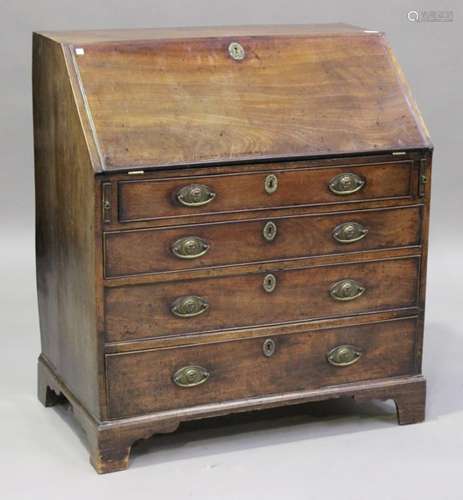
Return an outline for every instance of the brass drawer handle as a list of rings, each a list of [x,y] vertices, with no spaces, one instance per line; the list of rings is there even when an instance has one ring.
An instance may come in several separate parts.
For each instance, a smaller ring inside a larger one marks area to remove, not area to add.
[[[331,296],[334,300],[341,301],[349,301],[354,300],[360,297],[367,289],[361,285],[357,281],[350,279],[345,279],[335,283],[331,286],[329,291]]]
[[[278,187],[278,179],[276,175],[272,174],[266,176],[264,183],[264,187],[267,194],[271,194],[277,191]]]
[[[262,233],[265,240],[269,242],[273,241],[275,238],[277,234],[277,227],[275,223],[271,221],[269,221],[264,225]]]
[[[209,203],[216,197],[216,193],[212,191],[208,186],[200,184],[192,184],[179,188],[176,193],[176,197],[179,203],[185,206],[190,207],[197,207],[205,205]]]
[[[179,258],[186,259],[192,259],[200,257],[206,254],[209,249],[209,246],[207,242],[199,237],[194,236],[190,236],[179,239],[172,244],[171,249],[174,255]]]
[[[369,230],[362,225],[356,222],[346,222],[335,227],[332,234],[333,238],[340,243],[344,244],[357,242],[365,237]]]
[[[171,313],[175,316],[182,318],[188,318],[198,316],[202,314],[208,310],[209,306],[208,302],[204,298],[197,296],[184,296],[176,299],[171,305]]]
[[[187,388],[195,387],[204,383],[209,379],[210,373],[203,367],[194,365],[190,365],[181,368],[175,372],[172,378],[173,381],[177,386]]]
[[[341,173],[332,178],[328,184],[329,188],[334,194],[339,195],[348,195],[353,194],[361,190],[365,186],[366,182],[363,178],[358,175],[354,173]]]
[[[339,367],[344,367],[352,365],[357,362],[360,358],[362,354],[361,349],[356,347],[352,345],[341,345],[334,348],[327,353],[327,361],[334,366]]]

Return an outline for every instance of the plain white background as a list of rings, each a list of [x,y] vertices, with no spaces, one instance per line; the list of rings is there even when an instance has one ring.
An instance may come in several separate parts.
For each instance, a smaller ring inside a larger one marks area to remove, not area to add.
[[[460,476],[463,464],[463,341],[461,326],[463,300],[462,232],[461,228],[463,171],[461,163],[462,110],[462,31],[457,2],[378,2],[357,0],[349,2],[267,1],[141,1],[0,0],[0,148],[2,160],[0,171],[0,310],[2,357],[0,365],[0,472],[3,499],[154,499],[252,499],[261,498],[374,500],[447,499],[462,499]],[[195,424],[177,434],[152,438],[135,449],[129,471],[98,477],[89,464],[84,436],[65,409],[44,409],[36,399],[36,359],[40,351],[34,268],[33,154],[30,72],[32,30],[109,28],[195,25],[336,22],[340,21],[385,31],[410,83],[435,143],[432,216],[425,343],[424,372],[428,380],[427,422],[412,426],[397,427],[392,403],[354,404],[350,401],[324,403],[274,412]],[[408,10],[453,10],[453,23],[411,23],[406,19]]]

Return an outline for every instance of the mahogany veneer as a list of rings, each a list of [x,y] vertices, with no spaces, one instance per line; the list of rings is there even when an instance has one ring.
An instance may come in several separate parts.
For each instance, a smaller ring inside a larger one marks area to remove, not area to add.
[[[424,419],[425,381],[421,373],[432,148],[429,136],[400,69],[381,33],[338,24],[329,25],[75,32],[34,34],[33,66],[38,289],[42,351],[39,359],[38,398],[48,407],[66,398],[87,434],[92,464],[100,473],[126,469],[132,443],[155,434],[173,432],[182,421],[339,397],[395,399],[400,424],[415,423]]]

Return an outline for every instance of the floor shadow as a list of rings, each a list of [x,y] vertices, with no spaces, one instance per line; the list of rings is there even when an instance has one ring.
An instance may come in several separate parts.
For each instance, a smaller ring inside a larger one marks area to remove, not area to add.
[[[317,439],[329,436],[361,432],[396,425],[396,410],[393,402],[375,400],[358,402],[349,397],[332,400],[309,403],[267,410],[250,412],[183,423],[176,433],[155,436],[138,442],[133,447],[131,457],[131,467],[142,467],[173,461],[239,450],[269,446],[306,439]],[[426,421],[431,421],[463,410],[463,364],[460,359],[463,352],[463,335],[459,335],[456,330],[449,328],[448,324],[433,322],[426,325],[423,372],[428,382],[427,411]],[[53,408],[71,428],[83,444],[88,448],[86,434],[73,417],[70,405],[65,400]]]
[[[369,430],[397,425],[395,405],[392,401],[371,401],[357,402],[350,398],[342,398],[334,400],[315,402],[268,410],[256,411],[183,423],[175,434],[157,435],[149,439],[138,441],[132,450],[132,467],[145,466],[226,452],[276,445],[280,443],[295,442],[304,439],[317,439],[329,436]]]
[[[463,333],[449,327],[449,323],[431,322],[426,324],[424,338],[423,374],[427,380],[427,419],[433,419],[446,416],[454,413],[463,411],[463,365],[462,361],[463,349]]]
[[[130,467],[141,467],[202,456],[212,455],[236,450],[251,449],[307,439],[317,439],[334,435],[364,431],[396,425],[396,415],[395,406],[392,401],[380,401],[376,400],[357,402],[350,398],[340,398],[333,400],[315,402],[272,409],[235,414],[182,423],[177,431],[171,434],[155,435],[148,439],[136,442],[132,449]],[[72,407],[65,398],[60,398],[59,403],[51,408],[66,422],[88,452],[88,445],[86,433],[73,416]]]

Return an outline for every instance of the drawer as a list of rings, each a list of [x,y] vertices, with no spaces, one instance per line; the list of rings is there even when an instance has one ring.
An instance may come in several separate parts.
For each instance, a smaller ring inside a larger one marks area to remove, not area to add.
[[[105,288],[105,324],[106,340],[110,342],[128,341],[146,338],[220,330],[226,328],[239,328],[280,323],[326,317],[332,317],[416,306],[419,258],[405,258],[395,260],[295,269],[272,273],[259,273],[164,283]],[[345,295],[350,293],[352,300],[338,300]],[[344,280],[350,280],[346,290]],[[341,283],[335,290],[334,285]]]
[[[304,206],[341,203],[389,198],[413,197],[412,183],[413,161],[402,161],[388,163],[334,167],[307,167],[290,164],[284,169],[266,170],[256,173],[247,172],[157,179],[118,181],[118,212],[119,222],[143,221],[156,219],[265,209],[281,207]]]
[[[311,332],[250,339],[214,344],[106,355],[106,368],[110,415],[114,418],[124,417],[151,412],[288,392],[317,389],[326,386],[415,374],[415,354],[416,320],[406,319],[378,324],[334,329]]]
[[[310,256],[415,245],[420,244],[420,207],[414,207],[357,211],[319,215],[309,215],[275,218],[266,220],[211,223],[164,229],[150,229],[105,233],[105,277],[112,277],[173,271],[305,257]],[[337,230],[337,237],[345,242],[338,241],[334,234]]]

